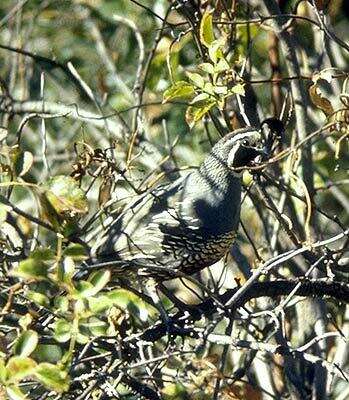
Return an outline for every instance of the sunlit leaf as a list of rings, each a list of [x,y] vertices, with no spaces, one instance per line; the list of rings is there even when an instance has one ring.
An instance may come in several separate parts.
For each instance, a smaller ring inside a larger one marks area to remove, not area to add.
[[[233,94],[237,94],[243,96],[245,95],[245,91],[244,84],[235,84],[231,89],[230,87],[229,92]]]
[[[18,267],[11,271],[11,275],[29,279],[29,278],[40,279],[46,279],[48,275],[48,271],[49,267],[47,264],[42,261],[31,258],[27,258],[29,259],[24,260],[19,263]]]
[[[215,86],[210,82],[206,82],[204,86],[203,91],[212,95],[214,95],[215,91]]]
[[[63,254],[64,256],[68,256],[72,258],[72,259],[76,261],[80,261],[86,259],[87,255],[86,253],[86,249],[81,245],[76,243],[71,243],[64,249]]]
[[[104,295],[100,295],[97,297],[91,297],[87,299],[89,304],[89,308],[91,312],[97,314],[113,306],[114,305],[114,301],[108,296]]]
[[[21,330],[27,330],[30,325],[33,321],[33,319],[32,315],[28,312],[27,313],[21,316],[18,321],[19,326],[23,329]]]
[[[211,43],[208,49],[210,60],[215,64],[217,64],[218,60],[222,58],[223,58],[223,54],[224,40],[222,39],[218,39]]]
[[[32,375],[36,366],[36,362],[30,358],[24,357],[15,356],[10,358],[8,362],[6,367],[8,376],[8,382],[17,382],[30,375]]]
[[[62,313],[66,313],[68,311],[69,305],[69,301],[67,297],[63,296],[56,296],[54,300],[55,307]]]
[[[200,42],[207,47],[211,45],[215,38],[214,39],[213,24],[213,20],[212,13],[208,12],[205,12],[202,17],[200,24],[200,28],[199,32],[200,36]]]
[[[7,372],[5,364],[5,360],[2,358],[0,358],[0,382],[4,384],[7,378]]]
[[[195,93],[193,85],[185,81],[180,81],[175,83],[172,86],[166,90],[163,95],[163,103],[172,100],[179,98],[191,98],[194,94]]]
[[[58,271],[58,279],[62,282],[69,283],[67,284],[71,283],[71,280],[75,272],[75,264],[74,260],[70,257],[64,257],[63,262],[59,264]]]
[[[76,293],[77,297],[81,299],[96,295],[108,282],[110,279],[110,270],[102,270],[94,273],[90,276],[89,281],[78,281],[75,286],[76,288]]]
[[[26,294],[26,297],[32,301],[42,306],[47,307],[49,306],[50,302],[49,298],[45,295],[41,293],[32,291],[28,291]]]
[[[33,154],[28,151],[22,151],[18,149],[16,149],[16,150],[13,154],[13,161],[14,171],[17,177],[18,176],[22,176],[26,174],[30,169],[33,163],[34,159]]]
[[[206,102],[207,100],[210,96],[208,93],[200,93],[192,100],[190,104],[198,106],[197,102],[198,103]]]
[[[207,103],[202,105],[198,107],[194,106],[189,106],[186,111],[186,121],[191,129],[192,129],[196,122],[197,122],[202,119],[202,117],[217,103],[214,101],[208,101]]]
[[[89,277],[89,281],[93,286],[96,291],[96,293],[95,294],[105,287],[105,285],[109,282],[111,275],[110,271],[108,270],[102,270],[94,273]]]
[[[198,66],[201,70],[210,74],[214,74],[215,73],[215,69],[213,64],[209,63],[201,63],[203,64],[199,64],[199,66]]]
[[[228,88],[225,86],[216,86],[214,89],[215,93],[219,95],[224,95],[228,93]]]
[[[175,400],[184,399],[188,398],[188,394],[183,384],[181,383],[168,383],[164,385],[164,387],[161,392],[164,400]]]
[[[14,345],[13,350],[14,354],[21,357],[28,357],[35,349],[38,343],[38,333],[32,330],[27,330],[22,333],[17,339]]]
[[[61,343],[67,342],[70,339],[71,335],[72,327],[71,323],[70,323],[64,319],[59,319],[53,324],[54,336],[55,340],[56,340]]]
[[[108,331],[109,325],[107,322],[103,321],[98,318],[94,317],[90,317],[87,323],[82,324],[84,328],[86,328],[90,331],[93,336],[103,336],[108,334]]]
[[[6,387],[6,391],[9,400],[27,400],[28,398],[19,388],[18,386],[13,385],[9,385],[7,386]]]
[[[214,72],[216,73],[220,73],[224,71],[226,71],[230,69],[230,66],[227,61],[223,58],[222,57],[214,67]]]
[[[88,210],[88,205],[85,193],[80,189],[77,182],[72,177],[60,175],[49,179],[49,180],[44,186],[45,192],[45,196],[50,203],[57,214],[66,218],[85,214]]]
[[[82,299],[87,298],[90,296],[92,296],[96,293],[95,292],[93,285],[90,282],[82,280],[76,282],[75,287],[76,291],[75,292],[75,297],[78,298]]]
[[[48,388],[60,393],[67,391],[70,383],[69,378],[66,372],[61,370],[60,368],[55,365],[47,363],[40,363],[35,370],[35,376],[42,384]]]
[[[201,88],[204,86],[205,82],[204,78],[200,75],[201,74],[195,73],[187,72],[187,75],[189,79],[193,82],[196,87]]]

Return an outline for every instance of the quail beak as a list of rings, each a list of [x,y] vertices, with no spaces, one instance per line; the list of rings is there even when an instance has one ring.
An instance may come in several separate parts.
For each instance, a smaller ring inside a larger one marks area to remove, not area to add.
[[[248,146],[241,146],[236,152],[234,155],[234,160],[231,164],[232,169],[233,168],[241,168],[248,167],[253,165],[258,161],[256,157],[263,157],[264,153],[264,150],[256,147]]]
[[[248,147],[249,157],[250,155],[250,162],[247,164],[249,165],[257,163],[260,160],[264,160],[267,155],[266,149],[264,148],[252,147]]]
[[[249,160],[247,161],[246,166],[250,166],[257,162],[261,160],[264,160],[267,155],[267,149],[264,143],[263,142],[260,132],[254,136],[254,141],[247,146],[243,146],[244,150],[245,154],[246,153]]]

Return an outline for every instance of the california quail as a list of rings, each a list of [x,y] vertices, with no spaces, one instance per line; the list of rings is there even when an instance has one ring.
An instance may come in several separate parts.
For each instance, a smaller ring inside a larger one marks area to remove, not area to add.
[[[157,280],[162,280],[174,278],[177,272],[192,274],[218,261],[230,247],[236,235],[240,218],[241,184],[242,168],[248,166],[261,152],[261,136],[258,130],[248,127],[229,133],[214,146],[199,168],[170,184],[157,187],[139,197],[118,215],[109,217],[106,222],[106,228],[99,238],[92,250],[93,267],[109,267],[114,272],[124,274],[135,269],[139,274],[151,276]],[[255,146],[259,144],[259,149]]]

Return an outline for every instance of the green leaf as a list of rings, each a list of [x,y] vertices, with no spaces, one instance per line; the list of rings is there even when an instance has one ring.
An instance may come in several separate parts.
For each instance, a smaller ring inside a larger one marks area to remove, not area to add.
[[[179,98],[190,98],[195,94],[193,85],[185,81],[178,81],[165,91],[163,95],[163,103],[166,103],[167,101]]]
[[[215,71],[213,64],[209,63],[203,63],[198,66],[202,71],[203,71],[212,75],[216,72]]]
[[[108,309],[114,305],[114,301],[107,296],[105,295],[100,295],[97,297],[91,297],[86,300],[88,300],[89,308],[93,314],[97,314]]]
[[[164,400],[176,400],[185,399],[189,396],[188,395],[183,384],[179,383],[168,383],[164,385],[164,387],[161,392],[162,395]]]
[[[46,196],[46,192],[42,192],[39,190],[35,193],[38,195],[38,199],[40,207],[40,217],[45,221],[52,225],[52,226],[55,230],[60,231],[62,230],[62,221],[59,215]]]
[[[72,329],[72,324],[67,321],[64,319],[58,319],[53,325],[54,335],[53,335],[55,340],[61,343],[68,342],[66,341],[70,340]]]
[[[26,293],[26,297],[32,301],[42,306],[47,307],[50,305],[50,301],[49,298],[45,295],[41,293],[32,291],[29,291]]]
[[[30,169],[33,163],[34,159],[33,154],[28,151],[24,151],[24,152],[18,149],[17,150],[14,154],[13,158],[14,170],[16,176],[22,176],[26,174]]]
[[[30,375],[32,375],[36,366],[36,362],[30,358],[24,357],[15,356],[11,357],[6,366],[8,377],[8,382],[17,382]]]
[[[199,32],[200,36],[200,42],[208,48],[215,39],[214,37],[213,26],[213,22],[212,24],[213,19],[212,14],[209,12],[205,12],[202,17],[200,24],[200,28]]]
[[[238,95],[244,96],[245,94],[244,84],[237,84],[234,86],[230,89],[229,88],[229,93],[236,94],[240,94]]]
[[[210,98],[210,95],[207,93],[201,93],[195,97],[191,102],[191,103],[189,104],[194,105],[194,103],[197,108],[200,104],[206,104],[208,99]]]
[[[79,333],[78,332],[76,339],[77,343],[78,343],[83,345],[89,342],[90,338],[89,336]]]
[[[35,370],[35,376],[42,384],[48,388],[53,390],[59,393],[66,392],[69,388],[69,378],[66,372],[61,370],[60,368],[55,365],[47,363],[40,363]]]
[[[77,314],[82,314],[86,311],[86,307],[87,305],[84,298],[80,299],[78,298],[76,302],[75,300],[74,307],[74,312]]]
[[[86,250],[82,245],[74,243],[71,243],[64,249],[63,254],[64,256],[68,256],[72,258],[75,261],[80,261],[86,259],[87,255]]]
[[[90,317],[87,323],[82,324],[83,327],[88,329],[91,333],[92,335],[96,337],[101,336],[108,335],[108,332],[109,324],[95,317]]]
[[[39,344],[37,347],[33,356],[37,362],[45,362],[56,363],[60,361],[62,357],[62,351],[61,346],[57,345],[47,344]]]
[[[85,214],[88,210],[88,202],[85,194],[79,187],[77,182],[71,177],[61,175],[49,179],[49,180],[44,186],[45,192],[45,196],[57,214],[66,218],[71,218]]]
[[[223,58],[224,57],[223,52],[224,44],[224,40],[222,39],[218,39],[211,43],[208,49],[210,60],[215,64],[217,64],[218,60]]]
[[[22,328],[23,331],[27,330],[29,326],[33,321],[32,315],[30,313],[26,313],[20,317],[18,321],[18,325]]]
[[[205,84],[204,78],[200,75],[197,73],[195,73],[187,72],[187,75],[190,80],[194,83],[196,87],[201,88],[203,88]]]
[[[214,89],[215,93],[218,95],[224,95],[228,93],[228,88],[225,86],[216,86]]]
[[[226,71],[230,69],[230,66],[227,61],[223,58],[221,58],[215,66],[214,68],[214,72],[216,73],[220,73],[224,71]]]
[[[0,382],[4,384],[7,378],[7,372],[5,364],[5,360],[2,358],[0,358]]]
[[[94,272],[89,278],[89,282],[93,285],[95,292],[96,290],[95,294],[97,293],[104,288],[109,281],[111,276],[111,274],[109,270],[101,270]]]
[[[131,314],[136,316],[143,321],[147,320],[149,316],[149,313],[154,312],[154,310],[151,306],[147,307],[146,303],[139,297],[133,293],[128,291],[124,289],[115,289],[105,294],[99,296],[95,298],[89,298],[88,300],[91,311],[95,313],[102,311],[101,309],[111,308],[111,306],[115,306],[120,309],[128,310]]]
[[[12,385],[6,387],[6,390],[8,397],[9,400],[26,400],[29,398],[16,386]]]
[[[62,313],[66,313],[68,311],[69,307],[69,301],[67,297],[63,296],[56,296],[54,300],[55,307]]]
[[[65,257],[62,264],[61,262],[58,267],[58,278],[60,281],[68,284],[71,283],[72,278],[75,272],[75,265],[74,260],[70,257]]]
[[[84,298],[88,298],[89,296],[93,296],[94,290],[93,286],[90,282],[81,280],[81,281],[76,282],[75,287],[76,291],[75,292],[75,298],[84,299]]]
[[[18,356],[24,357],[28,357],[35,349],[38,343],[38,333],[32,330],[27,330],[22,333],[17,339],[14,345],[13,350],[14,354]]]
[[[102,270],[94,273],[90,276],[89,281],[78,281],[76,284],[76,293],[78,298],[82,299],[96,295],[110,280],[110,270]]]
[[[29,258],[24,260],[19,263],[18,267],[14,269],[11,273],[11,275],[29,279],[31,278],[38,279],[47,279],[49,266],[45,263],[39,260]]]
[[[216,101],[211,100],[213,101],[209,101],[205,104],[199,107],[193,106],[189,106],[186,111],[186,121],[191,129],[192,129],[195,124],[200,120],[201,120],[204,115],[216,104]]]
[[[215,86],[210,82],[206,82],[204,86],[203,91],[209,94],[214,95],[215,90]]]
[[[46,248],[42,248],[38,247],[30,253],[30,258],[43,261],[55,260],[56,259],[56,255],[54,251],[52,249]]]

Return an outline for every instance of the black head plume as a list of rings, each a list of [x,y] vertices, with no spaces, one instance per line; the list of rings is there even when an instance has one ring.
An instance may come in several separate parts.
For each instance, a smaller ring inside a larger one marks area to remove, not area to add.
[[[264,120],[261,124],[260,128],[264,143],[264,150],[266,157],[269,157],[272,153],[276,146],[281,145],[283,137],[285,128],[284,123],[279,119],[275,117],[271,117]]]

